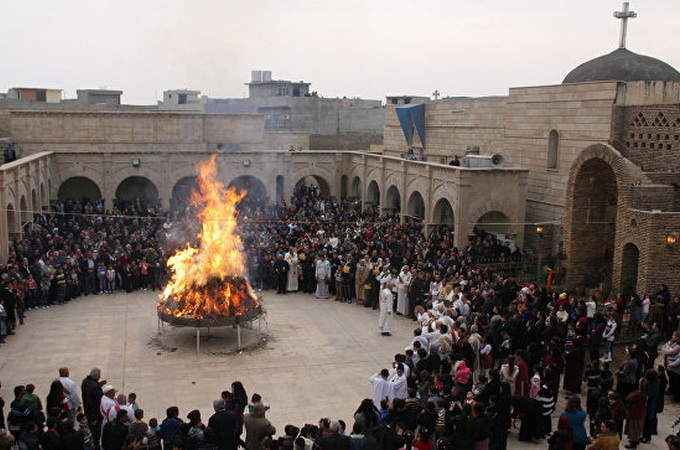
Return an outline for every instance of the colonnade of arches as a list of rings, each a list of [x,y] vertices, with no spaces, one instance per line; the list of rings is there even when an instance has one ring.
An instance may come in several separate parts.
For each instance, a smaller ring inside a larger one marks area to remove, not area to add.
[[[445,225],[453,227],[455,222],[454,206],[448,199],[443,197],[436,200],[430,215],[423,195],[417,191],[410,192],[405,203],[405,211],[401,211],[402,207],[402,194],[398,187],[393,184],[386,188],[384,199],[381,194],[381,188],[376,180],[371,180],[366,188],[364,206],[379,208],[383,214],[397,214],[414,220],[427,221],[433,225]],[[123,205],[146,204],[156,204],[159,197],[159,190],[152,180],[143,176],[130,176],[121,181],[115,189],[115,200]],[[269,189],[263,181],[251,175],[242,175],[231,180],[226,186],[248,191],[243,203],[255,202],[263,200],[268,203],[285,200],[283,191],[284,177],[279,174],[274,181],[274,186]],[[94,180],[84,176],[75,176],[67,179],[59,186],[57,196],[58,200],[83,200],[96,201],[102,198],[102,190]],[[195,176],[184,176],[174,183],[169,203],[171,210],[177,211],[182,210],[189,204],[193,190],[199,189]],[[501,211],[488,211],[477,219],[476,226],[495,234],[506,234],[510,232],[510,219]],[[312,188],[325,197],[331,194],[331,184],[321,176],[315,175],[301,177],[294,185],[293,192],[297,192],[301,189]],[[342,197],[362,199],[364,184],[359,176],[351,177],[343,175],[340,180],[340,192]]]
[[[33,215],[42,211],[49,203],[48,191],[51,187],[51,183],[49,179],[38,176],[30,186],[22,183],[17,194],[13,189],[9,189],[7,193],[7,201],[5,211],[5,216],[7,223],[7,228],[8,236],[15,236],[19,234],[22,226],[32,221]]]
[[[122,206],[154,205],[159,203],[160,190],[151,179],[143,176],[132,176],[126,178],[119,183],[115,190],[113,201]],[[238,191],[248,192],[240,204],[245,205],[261,202],[270,203],[286,200],[284,190],[284,177],[280,175],[276,176],[273,187],[269,189],[265,183],[257,177],[249,175],[242,175],[233,179],[226,184],[227,188],[234,188]],[[97,182],[85,176],[76,176],[65,179],[57,189],[57,199],[61,201],[98,201],[104,197],[102,190]],[[196,176],[185,176],[176,181],[171,190],[169,202],[170,209],[176,211],[182,210],[190,203],[193,192],[199,190]],[[313,188],[324,197],[330,196],[332,186],[322,176],[314,175],[301,177],[294,185],[294,190],[307,189]]]

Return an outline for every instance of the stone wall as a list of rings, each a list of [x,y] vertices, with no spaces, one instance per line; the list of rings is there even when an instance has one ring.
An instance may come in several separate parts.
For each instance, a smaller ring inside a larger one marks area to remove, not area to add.
[[[633,106],[616,108],[621,123],[616,137],[623,154],[648,172],[680,172],[680,104],[673,105]]]
[[[369,150],[371,145],[381,145],[383,141],[382,133],[375,133],[369,132],[367,133],[342,133],[331,135],[324,135],[314,134],[309,137],[309,148],[316,150],[333,150],[337,149],[350,150]]]
[[[132,151],[157,151],[163,149],[174,149],[178,152],[216,150],[218,145],[245,150],[262,149],[265,136],[262,115],[230,115],[166,112],[71,111],[12,110],[10,122],[12,136],[28,154],[42,151],[61,150],[90,152],[97,151],[127,152]]]

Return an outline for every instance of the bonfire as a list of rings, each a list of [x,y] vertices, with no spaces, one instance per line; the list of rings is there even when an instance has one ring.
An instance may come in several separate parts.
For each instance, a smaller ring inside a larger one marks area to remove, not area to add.
[[[173,275],[159,298],[158,306],[159,318],[165,316],[189,320],[219,319],[230,316],[240,316],[259,309],[259,301],[253,292],[247,279],[241,240],[237,233],[236,207],[246,194],[245,190],[237,192],[235,188],[226,189],[223,183],[217,180],[216,155],[213,155],[209,160],[198,165],[199,175],[197,179],[199,190],[192,193],[191,204],[200,208],[198,219],[201,225],[197,247],[187,246],[168,259],[167,264]]]

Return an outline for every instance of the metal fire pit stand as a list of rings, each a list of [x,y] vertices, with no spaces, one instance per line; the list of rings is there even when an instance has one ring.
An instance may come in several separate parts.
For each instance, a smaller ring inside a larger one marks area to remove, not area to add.
[[[231,326],[236,328],[237,332],[237,351],[242,350],[241,327],[241,323],[248,323],[257,319],[258,323],[258,332],[261,332],[262,311],[260,307],[240,316],[226,316],[222,318],[213,320],[209,319],[203,320],[190,318],[176,317],[159,311],[157,315],[158,325],[158,334],[161,334],[165,322],[173,326],[186,327],[195,327],[196,335],[196,353],[200,354],[200,342],[201,328],[207,328],[209,337],[211,328],[221,328]]]

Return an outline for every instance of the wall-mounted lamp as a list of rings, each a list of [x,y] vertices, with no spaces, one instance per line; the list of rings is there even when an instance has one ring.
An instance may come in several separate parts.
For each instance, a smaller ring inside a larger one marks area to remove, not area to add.
[[[672,232],[667,234],[665,238],[666,244],[670,246],[675,245],[677,244],[680,239],[680,233],[676,232]]]
[[[251,160],[249,159],[244,159],[242,163],[244,167],[249,167],[251,164]]]
[[[141,163],[140,159],[136,158],[132,160],[132,166],[136,168],[139,167],[140,167]]]
[[[540,237],[545,232],[545,228],[541,225],[537,225],[536,228],[536,232]]]

